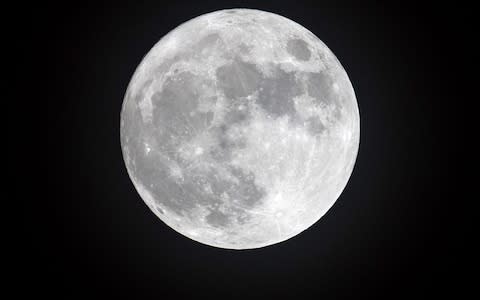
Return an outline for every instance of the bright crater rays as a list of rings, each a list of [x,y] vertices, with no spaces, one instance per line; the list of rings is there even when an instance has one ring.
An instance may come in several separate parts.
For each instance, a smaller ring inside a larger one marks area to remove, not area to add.
[[[144,58],[133,76],[126,93],[121,114],[121,142],[125,163],[130,177],[142,199],[161,220],[178,232],[196,241],[221,248],[242,249],[263,247],[286,240],[298,234],[319,220],[334,203],[346,185],[354,166],[359,144],[359,113],[353,88],[345,71],[332,52],[315,35],[295,22],[275,14],[250,9],[232,9],[205,14],[181,25],[161,39]]]

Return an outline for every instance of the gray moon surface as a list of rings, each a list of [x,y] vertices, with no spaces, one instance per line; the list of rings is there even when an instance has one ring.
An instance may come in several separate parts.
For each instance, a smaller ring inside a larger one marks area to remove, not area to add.
[[[228,9],[202,15],[182,24],[166,35],[151,49],[138,66],[127,88],[121,112],[121,146],[128,174],[140,196],[158,218],[179,233],[201,243],[221,248],[238,249],[259,248],[284,241],[302,232],[321,218],[340,196],[352,172],[358,151],[360,122],[357,102],[352,85],[343,67],[326,45],[306,28],[284,17],[263,11],[247,9]]]

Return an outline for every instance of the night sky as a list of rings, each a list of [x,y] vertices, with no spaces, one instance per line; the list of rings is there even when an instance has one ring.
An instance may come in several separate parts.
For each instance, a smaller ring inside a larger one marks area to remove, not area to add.
[[[283,296],[302,300],[306,296],[334,298],[431,296],[442,291],[443,274],[449,274],[453,264],[449,257],[451,247],[445,240],[455,234],[449,223],[447,208],[455,201],[447,184],[453,168],[453,152],[445,148],[446,139],[455,139],[448,115],[453,111],[448,101],[461,101],[447,88],[459,79],[451,76],[455,63],[450,59],[454,53],[446,50],[445,43],[454,43],[461,26],[450,26],[453,10],[434,3],[413,4],[405,2],[378,5],[371,1],[158,1],[140,3],[75,2],[45,5],[41,35],[33,37],[43,48],[42,53],[48,72],[42,79],[47,107],[47,142],[43,141],[47,174],[47,189],[41,204],[42,214],[30,207],[22,217],[26,248],[25,280],[33,290],[38,288],[67,299],[79,296],[87,299],[152,296],[162,299],[218,298],[227,299],[234,297],[273,299]],[[347,186],[333,207],[313,226],[290,240],[265,248],[241,251],[219,249],[195,242],[175,232],[156,217],[143,202],[129,179],[120,148],[120,111],[127,85],[142,58],[160,38],[180,24],[197,16],[220,8],[257,8],[282,15],[309,29],[331,49],[343,65],[355,89],[361,117],[360,147],[355,168]]]

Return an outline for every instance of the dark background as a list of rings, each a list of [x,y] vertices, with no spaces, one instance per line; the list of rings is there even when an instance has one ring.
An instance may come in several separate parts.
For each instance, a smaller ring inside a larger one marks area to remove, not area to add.
[[[29,283],[27,290],[46,291],[66,299],[76,296],[92,298],[127,296],[134,299],[149,295],[164,299],[208,296],[215,298],[285,296],[301,300],[306,296],[334,298],[430,296],[447,292],[454,261],[450,254],[454,247],[448,241],[453,232],[446,213],[453,200],[449,183],[454,154],[445,141],[454,139],[451,101],[460,101],[458,92],[454,93],[448,88],[464,80],[455,74],[456,54],[451,45],[459,44],[460,35],[472,29],[462,22],[468,19],[468,8],[446,6],[433,2],[377,4],[371,1],[190,1],[158,1],[147,2],[75,2],[46,4],[41,8],[40,21],[31,26],[40,30],[33,40],[43,51],[37,52],[47,71],[41,80],[47,108],[47,137],[43,141],[47,188],[42,191],[46,198],[25,210],[23,225],[25,248],[22,280]],[[312,227],[290,240],[263,249],[240,251],[218,249],[189,240],[163,224],[145,205],[130,182],[122,157],[119,137],[120,109],[128,83],[141,59],[162,36],[180,24],[196,16],[219,9],[236,7],[255,8],[280,14],[299,23],[314,33],[333,51],[347,71],[356,92],[361,118],[361,139],[357,162],[349,184],[330,211]]]

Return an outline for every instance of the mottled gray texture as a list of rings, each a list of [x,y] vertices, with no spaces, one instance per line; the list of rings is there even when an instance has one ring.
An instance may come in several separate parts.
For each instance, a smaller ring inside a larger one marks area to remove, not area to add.
[[[322,42],[300,25],[277,15],[254,10],[238,9],[217,12],[200,17],[183,24],[163,38],[142,61],[135,73],[126,92],[121,115],[121,145],[128,173],[140,195],[155,214],[172,228],[194,240],[218,247],[238,249],[263,247],[288,239],[309,227],[323,215],[337,198],[351,174],[358,147],[358,109],[353,91],[345,72],[334,56]]]
[[[233,63],[219,67],[216,72],[219,87],[223,90],[224,94],[229,98],[234,98],[247,96],[251,94],[259,88],[261,77],[260,73],[253,64],[241,61],[240,59],[235,59]]]
[[[240,123],[248,121],[251,116],[250,109],[246,100],[242,98],[238,99],[236,99],[231,102],[228,107],[229,108],[229,112],[224,118],[225,124],[231,125],[236,123]]]
[[[232,138],[228,135],[228,131],[235,122],[230,119],[230,123],[225,123],[217,127],[217,125],[209,130],[215,138],[217,143],[212,144],[210,152],[211,155],[214,160],[219,163],[224,163],[228,164],[231,159],[231,155],[234,150],[240,149],[245,147],[245,137]]]
[[[228,226],[230,224],[229,217],[228,215],[218,210],[210,210],[210,212],[206,217],[207,222],[213,226],[216,227],[220,227],[220,228]]]
[[[312,97],[316,98],[317,100],[326,104],[336,104],[337,96],[335,96],[332,85],[333,85],[333,79],[330,75],[325,72],[318,73],[309,73],[308,76],[307,87],[308,85],[308,94]]]
[[[309,132],[313,135],[321,134],[326,128],[324,124],[322,122],[318,117],[309,117],[306,121],[306,125],[308,132]]]
[[[300,39],[292,39],[287,42],[287,51],[299,60],[301,60],[305,61],[309,59],[311,55],[311,53],[309,49],[308,50],[308,45],[304,40]]]
[[[261,83],[262,88],[259,92],[258,103],[264,110],[273,116],[276,117],[287,115],[293,118],[296,113],[294,106],[293,97],[301,94],[302,92],[300,84],[296,82],[295,75],[292,73],[288,73],[278,68],[276,68],[273,76],[268,78],[264,78]]]
[[[170,78],[166,80],[161,91],[153,94],[151,98],[153,104],[153,127],[160,129],[155,133],[159,143],[175,143],[175,139],[179,137],[185,139],[194,137],[198,131],[204,130],[210,123],[212,119],[212,113],[199,112],[197,109],[198,105],[198,98],[203,92],[200,83],[201,79],[188,72],[183,72],[175,75],[175,78]],[[194,115],[189,114],[194,113]]]

